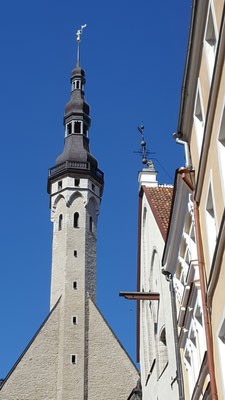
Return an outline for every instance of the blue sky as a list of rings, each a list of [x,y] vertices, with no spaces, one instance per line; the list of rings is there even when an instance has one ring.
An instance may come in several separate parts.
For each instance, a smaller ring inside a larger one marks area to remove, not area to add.
[[[139,150],[141,138],[136,127],[143,119],[147,146],[154,153],[155,162],[159,183],[172,183],[175,169],[184,164],[183,148],[172,139],[172,133],[176,131],[192,0],[155,1],[147,0],[132,1],[116,0],[112,2],[101,1],[41,0],[37,1],[13,1],[2,4],[0,20],[1,64],[0,84],[1,90],[0,106],[1,116],[1,268],[0,291],[1,318],[0,341],[1,345],[0,378],[4,377],[21,353],[48,313],[49,309],[52,228],[50,220],[49,200],[46,188],[48,168],[55,165],[55,160],[63,148],[64,132],[63,125],[64,107],[70,96],[70,75],[76,60],[76,48],[75,33],[81,24],[87,23],[81,46],[81,64],[87,74],[86,98],[91,107],[92,124],[90,129],[91,151],[99,162],[99,167],[105,174],[105,185],[98,227],[98,276],[97,295],[99,307],[132,358],[136,359],[136,303],[118,297],[119,290],[136,290],[138,193],[137,174],[142,167],[141,157],[133,152]]]

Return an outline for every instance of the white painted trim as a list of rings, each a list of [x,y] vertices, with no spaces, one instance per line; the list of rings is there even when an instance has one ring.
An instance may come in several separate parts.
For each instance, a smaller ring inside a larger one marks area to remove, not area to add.
[[[70,121],[65,125],[65,137],[71,136],[72,135],[76,135],[83,134],[83,127],[84,123],[82,119],[74,119]],[[80,122],[81,124],[81,132],[79,133],[75,133],[75,122]],[[70,134],[67,133],[67,128],[70,123],[72,126],[72,130]],[[87,138],[88,136],[88,128],[87,130]],[[87,126],[86,123],[85,125]]]

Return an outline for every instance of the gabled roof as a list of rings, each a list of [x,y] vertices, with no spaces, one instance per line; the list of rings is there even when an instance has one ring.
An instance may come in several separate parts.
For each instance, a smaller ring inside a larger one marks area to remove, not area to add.
[[[167,232],[169,224],[170,215],[173,193],[173,187],[167,187],[163,186],[159,187],[149,187],[143,186],[143,190],[145,194],[152,211],[164,240],[166,240]]]

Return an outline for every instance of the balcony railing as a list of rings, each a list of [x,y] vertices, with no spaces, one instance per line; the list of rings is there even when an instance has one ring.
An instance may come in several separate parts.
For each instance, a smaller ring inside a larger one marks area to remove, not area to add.
[[[79,162],[67,161],[63,163],[53,167],[49,169],[49,177],[51,177],[54,175],[69,169],[74,170],[84,170],[94,172],[97,177],[103,180],[104,176],[104,175],[99,169],[95,170],[95,169],[91,171],[91,169],[90,162]]]

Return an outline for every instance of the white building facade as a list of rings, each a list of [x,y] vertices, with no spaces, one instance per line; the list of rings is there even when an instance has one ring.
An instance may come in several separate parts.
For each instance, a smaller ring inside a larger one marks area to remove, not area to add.
[[[143,399],[179,399],[179,395],[181,391],[181,383],[177,371],[177,363],[176,346],[174,337],[173,316],[173,311],[170,288],[170,282],[162,272],[161,263],[169,219],[173,189],[171,186],[159,185],[156,179],[157,175],[152,162],[149,168],[144,168],[139,174],[139,229],[138,292],[149,294],[154,293],[159,295],[159,300],[138,300],[138,334],[139,338],[138,357],[140,364],[142,391]]]

